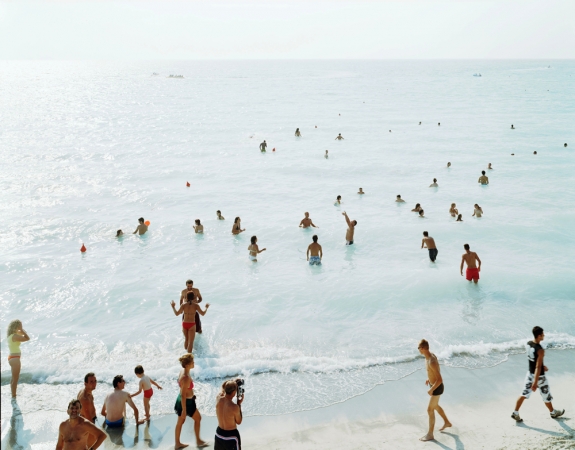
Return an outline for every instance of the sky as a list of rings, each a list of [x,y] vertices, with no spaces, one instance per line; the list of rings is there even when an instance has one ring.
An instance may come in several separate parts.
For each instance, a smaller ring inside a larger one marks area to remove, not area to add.
[[[195,1],[166,0],[158,1],[96,1],[48,0],[32,2],[24,0],[0,0],[0,60],[36,60],[113,59],[118,60],[263,59],[560,59],[575,58],[575,0],[474,0],[316,1],[312,0],[276,1],[213,0]]]

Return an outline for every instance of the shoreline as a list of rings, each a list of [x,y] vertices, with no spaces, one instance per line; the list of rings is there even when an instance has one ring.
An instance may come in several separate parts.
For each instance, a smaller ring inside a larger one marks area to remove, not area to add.
[[[438,445],[442,449],[535,449],[575,448],[575,349],[549,351],[546,356],[554,407],[567,410],[565,416],[558,420],[551,419],[537,391],[525,402],[521,410],[523,424],[516,424],[510,417],[515,401],[520,394],[527,366],[526,354],[510,355],[507,361],[489,368],[469,369],[440,366],[446,387],[440,403],[454,426],[443,433],[435,432],[435,441],[424,443],[417,439],[426,433],[428,397],[424,383],[426,375],[420,370],[403,378],[376,386],[366,393],[326,407],[277,416],[248,416],[239,427],[244,449],[366,449],[415,449]],[[64,411],[39,411],[21,416],[14,408],[10,421],[2,421],[2,449],[53,448],[56,442],[58,424],[67,417]],[[114,449],[119,447],[173,449],[175,420],[173,414],[154,417],[149,424],[135,428],[132,417],[123,431],[110,433],[110,438],[101,448]],[[202,416],[202,438],[212,443],[208,448],[213,448],[213,436],[217,423],[214,416]],[[188,419],[182,431],[182,441],[195,448],[192,421]],[[441,427],[442,419],[437,415],[436,430]],[[249,390],[245,398],[249,402]],[[346,386],[335,386],[337,390]]]

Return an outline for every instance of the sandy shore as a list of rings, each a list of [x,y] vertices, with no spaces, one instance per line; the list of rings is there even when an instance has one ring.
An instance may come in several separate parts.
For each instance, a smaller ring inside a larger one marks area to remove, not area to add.
[[[548,351],[546,362],[555,407],[567,409],[563,419],[552,420],[537,391],[520,409],[525,422],[517,425],[510,417],[516,399],[520,393],[527,366],[526,355],[514,355],[506,362],[495,367],[475,370],[441,367],[446,388],[440,403],[454,426],[443,433],[435,432],[435,441],[424,443],[417,440],[425,433],[427,425],[425,374],[419,371],[401,380],[386,383],[365,394],[326,408],[279,416],[247,417],[240,427],[244,449],[419,449],[428,448],[455,449],[575,449],[575,350]],[[57,426],[66,416],[64,411],[40,412],[21,415],[14,407],[9,423],[5,419],[2,424],[2,449],[43,449],[54,448],[56,442]],[[112,434],[104,447],[108,449],[121,448],[173,448],[175,415],[155,418],[149,425],[136,428],[132,420],[123,432]],[[204,416],[202,423],[202,437],[213,442],[213,433],[217,424],[215,418]],[[192,421],[184,426],[183,442],[194,444]],[[2,409],[9,405],[3,397]],[[438,416],[437,429],[443,421]],[[334,389],[346,389],[344,385]],[[248,389],[246,401],[250,401]]]

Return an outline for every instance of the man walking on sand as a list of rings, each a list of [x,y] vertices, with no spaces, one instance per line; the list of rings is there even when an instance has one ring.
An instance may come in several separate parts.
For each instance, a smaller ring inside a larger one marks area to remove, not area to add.
[[[438,251],[435,242],[433,238],[429,236],[427,231],[424,231],[423,234],[424,238],[422,240],[421,248],[427,247],[429,253],[429,257],[431,261],[435,263],[437,257]]]
[[[444,390],[443,381],[440,372],[440,367],[436,356],[429,351],[429,343],[423,338],[418,345],[419,352],[425,357],[427,373],[428,377],[425,384],[430,387],[428,394],[430,398],[427,410],[429,417],[429,426],[428,433],[419,440],[426,441],[434,440],[435,412],[437,411],[444,421],[444,424],[440,431],[452,426],[442,408],[439,404],[440,397]]]
[[[545,339],[544,331],[540,326],[536,326],[532,329],[534,340],[527,343],[528,347],[527,355],[529,362],[529,368],[524,383],[524,389],[521,396],[517,399],[515,411],[512,413],[511,417],[518,422],[523,422],[519,414],[519,410],[524,400],[539,388],[541,396],[547,408],[550,412],[551,418],[556,419],[563,415],[566,410],[555,410],[552,405],[553,398],[550,392],[548,382],[545,373],[548,369],[543,363],[545,352],[540,343]]]
[[[464,244],[464,248],[466,252],[462,256],[460,268],[460,272],[463,277],[463,271],[464,263],[467,263],[466,278],[469,281],[473,280],[474,283],[477,284],[479,279],[479,274],[481,266],[481,261],[478,256],[475,252],[471,252],[469,244]],[[476,266],[476,261],[478,262],[478,266]]]

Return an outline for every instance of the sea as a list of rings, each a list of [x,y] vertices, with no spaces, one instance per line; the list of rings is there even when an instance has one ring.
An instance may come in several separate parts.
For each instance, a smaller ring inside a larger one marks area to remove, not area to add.
[[[475,369],[504,363],[510,354],[522,353],[535,325],[545,328],[548,353],[575,348],[575,60],[360,61],[6,61],[0,62],[0,287],[2,423],[10,418],[10,368],[6,362],[6,326],[19,318],[32,340],[23,344],[18,403],[24,415],[34,411],[62,411],[82,387],[85,373],[95,372],[99,384],[94,394],[98,411],[116,373],[126,377],[128,392],[137,392],[136,364],[163,387],[152,399],[152,415],[171,415],[178,390],[179,357],[185,353],[180,319],[169,306],[191,278],[210,307],[195,343],[193,379],[200,412],[214,416],[216,394],[225,379],[245,378],[244,415],[278,415],[336,404],[422,369],[424,363],[416,346],[425,337],[443,365]],[[479,284],[468,283],[459,271],[466,242],[482,261]],[[322,266],[308,266],[305,253],[315,234],[323,248]],[[439,253],[435,264],[421,247],[423,230],[435,239]],[[347,247],[344,211],[357,222],[354,244]],[[247,248],[253,235],[265,250],[251,263]],[[144,236],[132,234],[141,216],[151,224]],[[240,217],[245,232],[235,237],[231,233],[234,218]],[[307,211],[317,228],[297,227]],[[458,223],[448,212],[454,202],[464,220]],[[482,170],[488,171],[489,186],[477,184]],[[193,233],[195,218],[205,226],[204,234]],[[411,211],[418,202],[424,209],[424,219]],[[475,203],[484,210],[481,218],[472,217]],[[263,139],[269,144],[265,154],[258,149]],[[219,209],[226,220],[215,218]],[[439,187],[429,187],[435,177]]]

